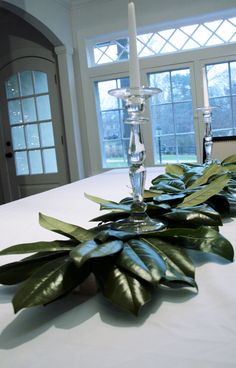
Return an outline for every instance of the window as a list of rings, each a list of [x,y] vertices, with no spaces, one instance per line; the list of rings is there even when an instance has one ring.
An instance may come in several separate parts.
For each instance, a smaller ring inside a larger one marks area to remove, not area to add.
[[[51,108],[49,96],[47,74],[40,71],[23,71],[13,75],[5,82],[5,86],[8,108],[8,113],[11,132],[16,171],[16,176],[27,175],[58,173],[51,112]]]
[[[129,141],[129,135],[130,129],[129,125],[124,123],[126,116],[126,111],[124,105],[124,101],[121,100],[109,95],[108,91],[112,89],[129,87],[129,78],[120,78],[111,80],[98,82],[96,83],[97,101],[99,114],[98,118],[99,122],[100,144],[102,155],[103,168],[109,168],[127,166],[127,153]]]
[[[232,17],[227,19],[219,19],[207,22],[185,25],[181,27],[166,29],[159,31],[142,34],[138,35],[137,40],[138,57],[144,57],[170,53],[208,47],[236,42],[236,17]],[[90,67],[103,64],[116,62],[123,60],[128,60],[128,37],[124,38],[121,38],[109,40],[105,42],[94,42],[89,58],[90,60]]]
[[[210,105],[217,107],[213,111],[213,117],[212,128],[214,136],[227,136],[236,135],[236,61],[231,62],[222,63],[207,65],[206,68],[208,83]]]

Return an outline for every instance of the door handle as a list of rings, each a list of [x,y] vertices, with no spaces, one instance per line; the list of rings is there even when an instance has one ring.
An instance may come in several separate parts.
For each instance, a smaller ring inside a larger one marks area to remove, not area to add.
[[[13,156],[12,152],[9,152],[5,154],[5,157],[8,158],[12,158]]]

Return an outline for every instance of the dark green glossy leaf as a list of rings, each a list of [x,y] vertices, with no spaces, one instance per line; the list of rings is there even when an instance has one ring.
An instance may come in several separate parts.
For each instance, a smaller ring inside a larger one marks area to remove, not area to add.
[[[153,284],[157,285],[162,277],[164,276],[166,269],[165,263],[158,253],[150,247],[144,242],[138,239],[134,239],[124,244],[124,248],[117,258],[115,263],[120,267],[118,268],[124,269],[132,273],[142,279]]]
[[[84,228],[64,222],[55,218],[47,216],[41,213],[39,215],[39,222],[41,226],[47,229],[63,235],[68,237],[74,240],[79,240],[77,241],[83,242],[88,240],[93,239],[94,235],[93,231],[84,229]]]
[[[47,263],[34,272],[31,276],[18,290],[13,299],[13,304],[15,313],[24,308],[49,303],[72,290],[79,284],[87,278],[88,274],[88,270],[84,268],[79,270],[69,257],[62,257]]]
[[[165,262],[167,269],[165,274],[160,282],[162,284],[171,287],[193,287],[197,288],[197,285],[194,279],[194,266],[191,260],[186,253],[185,250],[178,247],[163,241],[159,239],[151,238],[144,240],[158,252]]]
[[[20,244],[9,247],[4,249],[5,250],[0,251],[0,255],[21,254],[28,253],[41,252],[45,252],[50,251],[50,252],[66,250],[71,250],[76,244],[75,242],[69,241],[65,241],[57,240],[49,242],[45,241],[37,242],[32,243]]]
[[[156,202],[170,202],[182,199],[186,196],[184,193],[181,193],[177,194],[162,194],[158,196],[153,198],[153,201]]]
[[[119,203],[112,201],[107,200],[87,194],[85,194],[85,197],[91,200],[96,203],[100,204],[100,209],[103,210],[117,210],[121,211],[130,212],[130,205],[128,204]]]
[[[206,226],[217,226],[222,225],[222,221],[220,216],[219,213],[214,210],[211,207],[204,205],[200,206],[196,206],[191,208],[178,209],[173,209],[172,211],[165,214],[162,216],[165,218],[176,223],[197,226],[205,225]]]
[[[113,239],[128,240],[138,236],[138,234],[132,231],[128,232],[129,231],[123,231],[115,230],[111,228],[110,228],[101,231],[96,235],[95,240],[99,240],[101,242],[105,242],[109,239]]]
[[[119,267],[113,265],[108,269],[100,270],[99,274],[97,277],[100,283],[101,288],[105,297],[109,299],[113,303],[118,306],[138,316],[138,314],[142,306],[146,303],[151,300],[151,293],[149,289],[146,284],[132,276],[130,273],[120,269]]]
[[[59,257],[64,257],[69,252],[65,252],[45,253],[41,253],[25,258],[20,261],[9,263],[0,267],[0,283],[7,285],[13,285],[21,282],[25,280],[35,271],[39,268],[46,263]]]
[[[212,253],[220,256],[230,261],[233,261],[234,251],[231,243],[218,232],[210,227],[205,227],[203,226],[196,229],[187,228],[171,229],[164,230],[156,233],[155,236],[162,238],[167,238],[171,239],[173,245],[178,244],[179,246],[202,251],[208,253]]]
[[[204,202],[208,199],[222,190],[228,182],[230,178],[230,175],[226,174],[223,175],[217,178],[209,184],[204,187],[200,190],[195,192],[184,198],[183,202],[177,205],[179,206],[176,206],[180,208],[184,207],[195,206]]]
[[[98,243],[94,240],[90,240],[77,246],[70,252],[70,256],[73,260],[75,263],[77,267],[81,267],[87,260],[94,258],[99,258],[108,256],[113,255],[119,252],[123,247],[123,242],[118,240],[108,242],[104,243]]]
[[[123,212],[119,212],[113,211],[97,217],[89,221],[96,222],[106,222],[113,221],[113,222],[117,221],[121,219],[127,218],[130,214],[131,213]]]

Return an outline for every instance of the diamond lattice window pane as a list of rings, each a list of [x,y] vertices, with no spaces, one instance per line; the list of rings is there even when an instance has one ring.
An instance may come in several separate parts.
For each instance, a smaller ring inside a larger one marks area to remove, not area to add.
[[[171,43],[178,49],[181,49],[186,41],[187,41],[188,38],[189,37],[185,34],[180,30],[176,30],[172,36],[171,37],[169,41]]]
[[[231,23],[226,20],[225,20],[216,32],[216,35],[220,36],[225,42],[229,41],[235,33],[235,28]]]
[[[215,20],[217,21],[208,22],[204,23],[205,26],[209,28],[212,32],[216,32],[214,31],[219,27],[222,22],[222,20]]]
[[[165,44],[166,41],[156,33],[154,33],[152,38],[150,40],[148,46],[153,50],[155,54],[158,54]]]
[[[188,50],[192,49],[199,48],[200,45],[198,45],[200,44],[191,39],[189,39],[183,47],[183,50]]]
[[[232,17],[234,18],[229,18],[228,20],[236,26],[236,17]]]
[[[160,53],[168,53],[177,51],[177,48],[168,43],[166,43],[166,44],[163,48]]]
[[[189,36],[193,34],[193,32],[197,29],[198,25],[197,23],[196,25],[192,25],[181,27],[180,29],[184,32],[189,35]]]
[[[211,46],[218,45],[223,43],[223,40],[218,37],[217,37],[214,33],[206,43],[206,46]]]
[[[212,34],[213,33],[204,26],[205,25],[200,25],[197,29],[192,36],[193,39],[198,42],[201,46],[205,45],[205,44]]]
[[[159,32],[158,32],[160,36],[164,38],[166,40],[167,40],[171,37],[175,30],[176,29],[168,29],[170,30],[166,30]]]

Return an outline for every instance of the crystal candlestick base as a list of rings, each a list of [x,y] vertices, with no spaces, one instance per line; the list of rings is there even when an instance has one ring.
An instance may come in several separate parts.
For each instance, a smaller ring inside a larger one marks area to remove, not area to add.
[[[133,201],[131,205],[131,213],[128,219],[121,220],[114,223],[113,228],[120,230],[133,231],[138,233],[149,232],[162,229],[166,226],[161,221],[157,221],[150,218],[146,213],[147,206],[143,199],[144,188],[146,176],[146,171],[144,163],[146,155],[142,132],[141,125],[147,121],[143,116],[145,108],[146,100],[157,93],[161,92],[161,90],[156,88],[141,87],[139,88],[128,88],[114,89],[109,91],[109,94],[125,101],[125,104],[128,116],[126,123],[131,125],[128,153],[129,174],[132,190]]]

